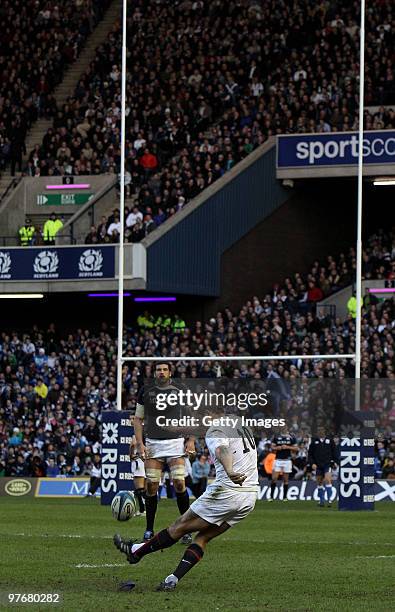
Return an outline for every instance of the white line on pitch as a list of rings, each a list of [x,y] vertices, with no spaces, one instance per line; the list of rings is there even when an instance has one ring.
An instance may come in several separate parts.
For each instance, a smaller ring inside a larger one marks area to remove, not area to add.
[[[311,540],[308,542],[300,540],[268,540],[256,538],[252,539],[251,538],[229,537],[222,537],[221,540],[223,541],[234,542],[238,541],[245,542],[251,542],[269,544],[287,544],[304,545],[308,544],[316,546],[319,545],[341,545],[364,546],[393,546],[393,542],[388,543],[386,542],[355,541],[352,542],[338,541]]]
[[[356,558],[374,559],[386,559],[395,558],[395,555],[380,555],[376,556],[360,556]]]
[[[111,539],[114,537],[110,535],[91,535],[69,534],[43,534],[21,533],[17,533],[13,534],[8,533],[4,534],[0,534],[4,537],[6,536],[11,537],[25,537],[48,538],[63,538],[84,539]]]
[[[111,564],[91,564],[81,563],[70,567],[74,567],[79,569],[83,569],[88,568],[88,569],[93,568],[93,569],[100,568],[108,568],[121,567],[125,567],[129,565],[124,563],[118,564],[117,563]]]

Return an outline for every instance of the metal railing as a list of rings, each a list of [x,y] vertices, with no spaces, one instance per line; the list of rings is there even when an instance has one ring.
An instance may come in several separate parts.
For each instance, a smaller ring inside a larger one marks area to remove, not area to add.
[[[330,318],[332,322],[334,322],[336,318],[336,305],[334,304],[323,304],[317,306],[317,314],[322,314],[329,317]]]
[[[17,186],[22,179],[22,177],[14,177],[10,182],[4,191],[0,195],[0,203],[8,196],[9,192]]]
[[[18,237],[14,236],[0,236],[0,246],[4,247],[11,246],[20,246],[20,242]]]

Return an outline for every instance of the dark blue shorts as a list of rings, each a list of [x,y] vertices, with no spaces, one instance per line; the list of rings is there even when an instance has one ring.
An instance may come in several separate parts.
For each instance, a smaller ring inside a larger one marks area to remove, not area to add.
[[[322,465],[317,465],[316,471],[316,475],[320,476],[324,476],[327,473],[331,471],[331,467],[330,464],[326,464]]]

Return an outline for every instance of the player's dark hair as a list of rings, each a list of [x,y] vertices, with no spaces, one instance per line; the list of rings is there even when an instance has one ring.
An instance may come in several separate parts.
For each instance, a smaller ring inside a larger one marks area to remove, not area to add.
[[[168,368],[170,372],[171,370],[171,368],[169,362],[164,361],[160,361],[155,363],[155,370],[156,370],[158,366],[162,365],[166,365]]]

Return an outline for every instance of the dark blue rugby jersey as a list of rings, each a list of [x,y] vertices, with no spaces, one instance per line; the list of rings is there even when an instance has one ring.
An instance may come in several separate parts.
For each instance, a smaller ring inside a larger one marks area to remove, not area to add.
[[[288,434],[279,434],[273,438],[272,443],[276,446],[287,445],[292,446],[296,446],[296,439],[292,436]],[[276,459],[286,460],[291,458],[291,450],[287,449],[280,449],[275,451],[276,453]]]

